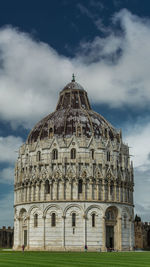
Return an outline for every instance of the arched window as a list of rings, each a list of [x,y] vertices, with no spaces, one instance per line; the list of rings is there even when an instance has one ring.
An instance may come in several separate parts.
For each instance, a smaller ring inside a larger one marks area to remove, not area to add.
[[[50,126],[49,133],[49,138],[52,138],[54,134],[53,132],[53,128],[51,127]]]
[[[81,137],[81,132],[82,134],[81,127],[79,124],[76,129],[76,133],[77,137]]]
[[[48,180],[46,180],[45,185],[45,193],[48,194],[50,193],[50,185]]]
[[[95,213],[93,213],[92,216],[92,227],[95,227]]]
[[[122,160],[122,156],[120,152],[119,157],[119,161],[121,164]]]
[[[113,193],[113,183],[111,183],[110,186],[110,195],[114,194]]]
[[[38,227],[38,214],[35,214],[34,217],[34,227]]]
[[[37,153],[37,158],[36,156],[37,161],[41,161],[41,152],[39,150]]]
[[[82,186],[83,182],[81,178],[78,182],[78,193],[82,193]]]
[[[51,218],[51,226],[54,227],[56,226],[56,214],[54,213],[52,213]]]
[[[53,149],[52,154],[52,159],[54,160],[58,159],[58,150],[57,149]]]
[[[108,210],[106,213],[106,219],[109,220],[114,220],[115,217],[114,214],[113,210]]]
[[[74,213],[72,213],[72,227],[75,227],[76,225],[76,214]]]
[[[71,150],[71,159],[76,159],[76,150],[77,149],[73,148]]]
[[[105,129],[105,138],[107,138],[107,129]]]
[[[125,213],[124,215],[124,227],[126,230],[127,226],[127,217]]]
[[[94,158],[94,149],[91,149],[91,156],[93,160]]]
[[[107,161],[110,161],[110,153],[111,152],[107,151]]]

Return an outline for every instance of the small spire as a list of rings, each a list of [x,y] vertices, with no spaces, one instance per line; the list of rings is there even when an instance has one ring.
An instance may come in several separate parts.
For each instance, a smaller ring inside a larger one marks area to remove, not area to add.
[[[75,76],[73,72],[72,77],[72,82],[75,82]]]

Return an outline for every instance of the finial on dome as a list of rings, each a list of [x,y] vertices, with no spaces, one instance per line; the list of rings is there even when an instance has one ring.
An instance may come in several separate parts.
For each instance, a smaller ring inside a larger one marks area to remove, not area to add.
[[[75,82],[75,76],[73,72],[72,77],[72,82]]]

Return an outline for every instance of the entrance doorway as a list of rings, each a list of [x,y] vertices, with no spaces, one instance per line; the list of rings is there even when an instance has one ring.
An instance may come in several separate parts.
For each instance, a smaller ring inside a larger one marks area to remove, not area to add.
[[[27,246],[27,230],[24,230],[24,246]]]
[[[118,237],[118,231],[117,222],[118,210],[115,206],[111,206],[109,207],[108,207],[105,213],[105,218],[106,240],[105,245],[107,249],[115,250],[118,249],[118,240],[120,237],[120,236]]]
[[[114,249],[114,226],[106,226],[106,247],[109,248]]]

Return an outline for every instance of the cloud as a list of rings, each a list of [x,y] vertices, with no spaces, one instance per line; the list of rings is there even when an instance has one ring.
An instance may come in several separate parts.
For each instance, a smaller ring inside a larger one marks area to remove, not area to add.
[[[0,137],[0,163],[3,163],[14,164],[15,161],[18,155],[18,150],[21,145],[23,142],[22,138],[20,137],[10,136],[6,136],[8,137]]]
[[[22,137],[8,136],[6,137],[0,137],[0,162],[1,166],[0,175],[0,183],[8,184],[12,184],[14,180],[14,169],[16,158],[17,160],[18,152],[19,148],[23,142]]]
[[[148,122],[144,124],[140,121],[131,126],[128,125],[128,131],[126,136],[125,137],[125,142],[127,142],[130,148],[130,152],[131,156],[133,156],[134,167],[138,170],[143,172],[148,170],[149,168],[150,170],[150,144],[149,140],[150,126],[150,117]]]
[[[68,58],[59,54],[52,48],[46,44],[34,40],[31,36],[11,27],[2,28],[0,31],[0,118],[8,121],[13,125],[20,125],[31,128],[33,124],[47,114],[53,111],[55,108],[59,92],[71,78],[73,72],[76,74],[78,82],[82,84],[88,92],[93,103],[105,103],[112,107],[118,107],[127,106],[143,108],[149,106],[150,96],[150,74],[149,76],[150,63],[148,59],[150,56],[150,49],[149,45],[150,41],[150,23],[148,19],[142,19],[132,14],[125,9],[114,15],[112,22],[113,26],[105,37],[102,38],[98,36],[91,42],[81,43],[79,47],[78,52],[73,58]],[[120,25],[120,31],[118,31],[118,25]]]
[[[128,130],[123,132],[126,133],[124,140],[129,145],[130,149],[131,159],[133,160],[134,170],[134,181],[135,185],[134,188],[135,210],[135,214],[137,213],[141,217],[143,221],[150,221],[149,211],[150,209],[150,199],[149,195],[150,181],[150,144],[149,140],[150,126],[150,118],[148,117],[144,119],[144,121],[140,118],[138,121],[131,125],[127,125],[124,127]]]

